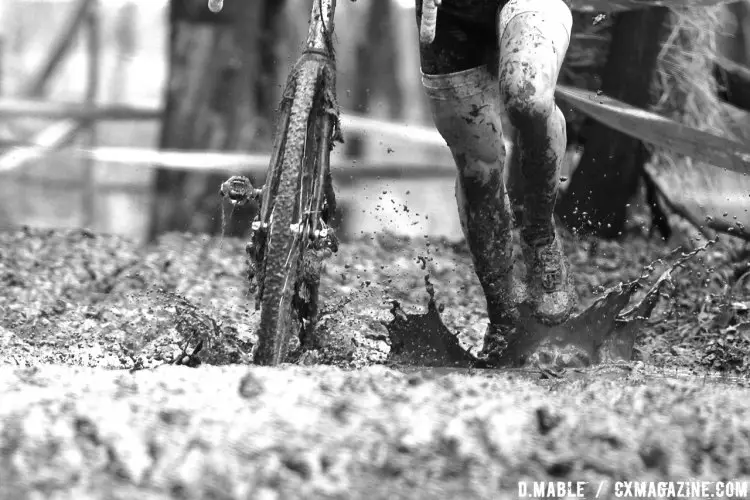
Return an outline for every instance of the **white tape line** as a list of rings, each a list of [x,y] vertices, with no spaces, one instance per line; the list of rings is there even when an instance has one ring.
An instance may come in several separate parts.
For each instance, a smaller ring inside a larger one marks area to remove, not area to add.
[[[556,96],[562,99],[585,114],[618,131],[644,141],[699,160],[711,165],[746,175],[750,170],[750,145],[705,131],[687,126],[654,113],[637,108],[607,96],[566,86],[558,85]]]
[[[434,128],[417,125],[408,125],[368,118],[356,115],[342,114],[340,118],[342,130],[345,134],[349,132],[356,132],[394,138],[403,139],[422,145],[440,146],[447,149],[447,145],[442,137]]]
[[[270,160],[269,155],[210,151],[186,151],[128,147],[98,147],[88,150],[73,148],[60,149],[59,144],[66,133],[72,134],[76,131],[69,128],[75,121],[66,121],[49,128],[35,138],[32,144],[8,148],[0,158],[0,171],[8,171],[22,167],[26,162],[50,155],[71,155],[111,164],[124,164],[185,170],[212,171],[265,170]],[[340,117],[342,128],[346,135],[359,133],[374,139],[380,139],[386,144],[391,140],[424,146],[432,146],[443,150],[445,158],[432,165],[419,161],[401,159],[395,155],[376,160],[376,166],[369,162],[363,168],[370,172],[375,169],[392,171],[400,166],[422,172],[433,168],[438,176],[453,168],[446,144],[438,132],[432,128],[415,125],[408,125],[345,114]],[[158,117],[158,112],[153,110],[117,108],[108,110],[101,108],[77,109],[74,115],[81,118],[97,117],[101,119],[114,115],[118,119]],[[36,117],[48,112],[47,116],[66,116],[62,111],[71,109],[64,105],[36,102],[33,107]],[[343,169],[353,167],[352,159],[343,158],[341,148],[335,148],[332,157],[332,169]],[[21,106],[15,100],[11,105],[20,116]],[[413,171],[406,175],[418,175]],[[0,113],[3,107],[0,100]]]
[[[11,118],[27,118],[72,119],[106,121],[128,121],[159,120],[162,116],[162,110],[155,108],[128,106],[89,106],[73,103],[59,103],[46,101],[17,99],[0,99],[0,114],[4,119]],[[406,138],[411,141],[426,145],[445,146],[445,142],[434,128],[418,125],[410,125],[375,119],[363,116],[343,113],[340,118],[344,134],[353,133],[373,134],[381,137]]]
[[[28,161],[50,153],[56,156],[64,155],[94,160],[99,165],[124,165],[143,168],[162,168],[185,171],[238,173],[242,172],[260,174],[265,172],[270,162],[270,155],[207,151],[158,150],[146,148],[118,147],[100,147],[90,150],[75,148],[69,148],[52,151],[48,149],[23,147],[13,149],[5,154],[0,171],[7,171],[21,167]],[[334,151],[331,160],[331,168],[335,174],[346,177],[396,177],[455,176],[455,167],[449,154],[445,155],[435,161],[387,156],[375,159],[354,160]]]
[[[253,154],[164,150],[157,150],[142,148],[102,147],[88,152],[83,151],[79,153],[100,162],[138,166],[149,168],[165,168],[178,170],[209,171],[234,173],[248,171],[265,172],[270,162],[270,154]],[[382,171],[384,175],[394,175],[401,170],[405,177],[427,174],[442,175],[455,175],[455,167],[448,155],[440,161],[429,162],[395,157],[385,157],[372,161],[364,160],[356,161],[341,154],[334,154],[331,159],[331,169],[340,174],[350,173],[355,178],[362,172],[372,176]]]

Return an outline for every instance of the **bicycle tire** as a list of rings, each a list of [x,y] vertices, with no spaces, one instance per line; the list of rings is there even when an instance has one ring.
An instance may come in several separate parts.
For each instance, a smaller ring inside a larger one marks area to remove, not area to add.
[[[311,242],[306,247],[301,259],[301,266],[296,294],[296,311],[300,320],[300,346],[303,350],[319,348],[314,333],[318,315],[320,280],[324,260],[338,249],[337,239],[329,233],[321,239],[320,235],[315,236],[316,231],[320,230],[321,223],[330,231],[331,214],[335,209],[335,199],[330,172],[330,155],[337,125],[327,109],[326,89],[330,89],[331,83],[324,68],[321,75],[320,93],[316,98],[310,118],[310,126],[308,132],[308,143],[313,145],[307,152],[304,169],[300,184],[300,206],[305,212],[306,229],[313,237]]]
[[[292,232],[291,227],[298,199],[297,193],[307,138],[310,117],[314,107],[319,73],[316,67],[302,66],[298,72],[285,139],[280,142],[283,146],[280,177],[267,230],[261,304],[261,315],[257,347],[254,359],[255,364],[273,366],[285,362],[288,353],[291,337],[299,328],[294,317],[293,304],[303,243],[299,234]]]

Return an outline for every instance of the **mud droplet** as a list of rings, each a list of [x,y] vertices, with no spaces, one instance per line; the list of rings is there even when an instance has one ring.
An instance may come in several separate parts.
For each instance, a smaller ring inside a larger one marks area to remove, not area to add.
[[[549,408],[545,406],[537,408],[536,413],[538,427],[541,434],[545,435],[558,426],[562,419],[559,415],[553,414]]]
[[[240,396],[246,399],[253,399],[261,395],[264,391],[264,385],[253,373],[249,373],[243,377],[240,382],[239,391]]]

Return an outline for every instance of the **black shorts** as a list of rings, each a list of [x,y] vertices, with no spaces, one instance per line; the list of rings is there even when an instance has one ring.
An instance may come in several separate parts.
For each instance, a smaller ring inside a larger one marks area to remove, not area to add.
[[[421,67],[424,74],[432,75],[453,73],[486,65],[494,75],[497,71],[499,56],[497,30],[497,13],[508,0],[444,0],[438,10],[435,39],[430,45],[424,46],[420,44]],[[422,0],[416,0],[417,27],[421,21]]]

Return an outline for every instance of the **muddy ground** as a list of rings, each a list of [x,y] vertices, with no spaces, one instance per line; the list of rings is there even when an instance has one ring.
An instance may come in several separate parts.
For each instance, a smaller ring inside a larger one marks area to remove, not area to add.
[[[637,338],[635,359],[629,364],[559,372],[468,370],[449,372],[391,365],[387,324],[394,299],[410,314],[426,308],[425,274],[434,286],[443,321],[467,349],[479,350],[486,320],[483,299],[464,244],[429,239],[407,240],[383,233],[345,245],[328,264],[323,282],[324,315],[319,325],[318,349],[302,358],[303,365],[275,369],[249,367],[258,315],[246,291],[243,241],[171,234],[145,249],[119,238],[80,231],[21,230],[0,234],[0,498],[518,498],[518,481],[609,481],[602,493],[613,494],[613,480],[750,480],[750,284],[747,252],[737,245],[716,244],[681,268]],[[645,266],[669,253],[668,245],[635,235],[621,243],[566,241],[583,308],[606,287],[638,277]]]

